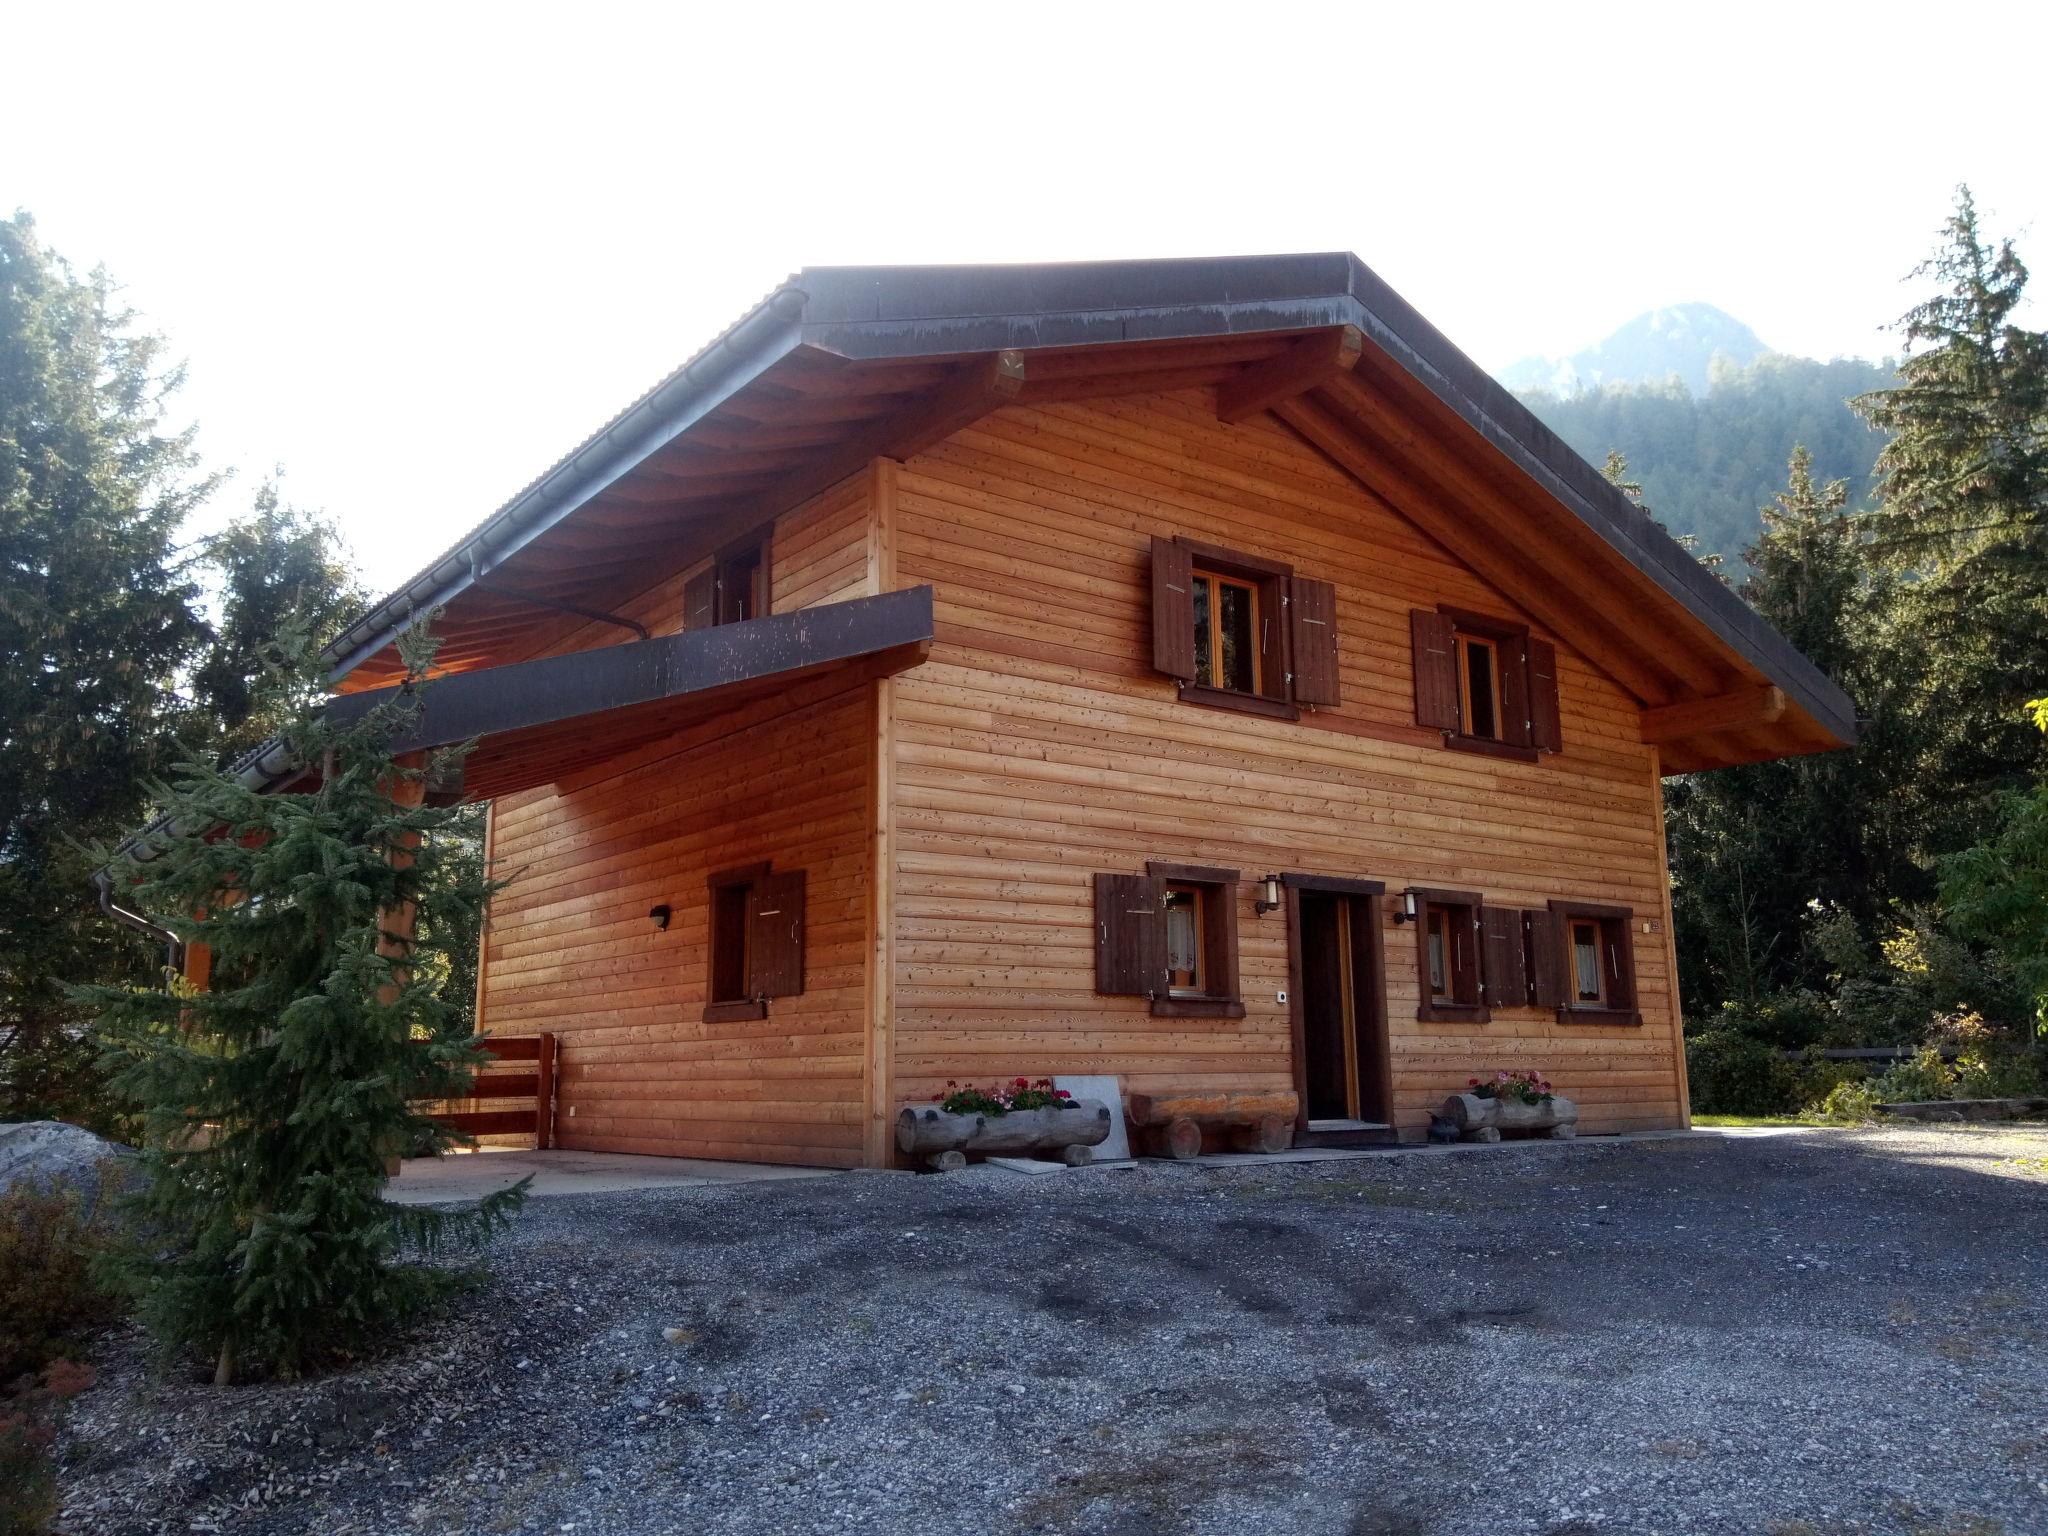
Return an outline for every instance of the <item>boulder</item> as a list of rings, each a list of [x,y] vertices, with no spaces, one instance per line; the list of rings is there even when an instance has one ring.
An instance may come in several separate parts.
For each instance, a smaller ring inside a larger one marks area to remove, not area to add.
[[[123,1188],[132,1175],[133,1149],[59,1120],[0,1124],[0,1196],[15,1188],[48,1189],[61,1184],[76,1192],[87,1215],[98,1215],[103,1201]]]

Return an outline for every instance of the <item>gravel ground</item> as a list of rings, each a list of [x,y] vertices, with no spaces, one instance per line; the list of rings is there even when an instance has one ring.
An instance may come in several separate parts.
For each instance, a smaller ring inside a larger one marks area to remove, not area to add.
[[[378,1366],[315,1381],[230,1391],[151,1376],[132,1332],[105,1340],[65,1446],[65,1532],[599,1533],[1050,1532],[1142,1536],[1187,1532],[1415,1536],[1438,1532],[1940,1533],[1955,1536],[2048,1531],[2048,1131],[1962,1128],[1511,1146],[1475,1156],[1420,1149],[1353,1162],[1218,1169],[1156,1165],[1030,1179],[986,1169],[539,1200],[493,1252],[483,1295]]]

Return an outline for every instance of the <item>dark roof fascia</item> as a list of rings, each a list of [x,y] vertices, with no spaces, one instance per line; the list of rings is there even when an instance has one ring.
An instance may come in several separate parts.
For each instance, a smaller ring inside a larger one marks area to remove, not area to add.
[[[921,586],[736,623],[455,674],[428,683],[418,719],[390,743],[394,754],[430,749],[665,700],[928,644],[934,637],[934,589]],[[336,697],[326,707],[326,719],[344,728],[399,697],[405,684]]]
[[[856,359],[1200,337],[1352,324],[1612,547],[1846,744],[1856,739],[1855,707],[1847,695],[1644,512],[1353,255],[1321,255],[1133,262],[1044,267],[806,269],[797,279],[809,296],[802,337],[808,345]]]
[[[390,642],[419,613],[464,591],[475,575],[543,532],[801,344],[861,360],[1356,326],[1524,472],[1842,742],[1856,739],[1854,707],[1846,694],[1366,266],[1349,252],[1320,254],[1009,266],[807,268],[484,523],[475,533],[356,623],[325,652],[337,680]]]
[[[803,293],[787,283],[530,484],[417,575],[356,620],[322,651],[330,682],[337,682],[405,632],[416,618],[467,590],[479,577],[522,548],[714,410],[799,345]]]

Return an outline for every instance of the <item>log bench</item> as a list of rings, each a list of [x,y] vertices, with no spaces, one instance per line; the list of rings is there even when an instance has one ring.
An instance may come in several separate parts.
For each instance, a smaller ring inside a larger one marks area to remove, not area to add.
[[[1186,1161],[1199,1156],[1206,1141],[1222,1141],[1237,1151],[1271,1153],[1290,1149],[1299,1108],[1298,1096],[1293,1092],[1218,1091],[1198,1093],[1131,1094],[1127,1102],[1127,1121],[1137,1142],[1148,1154]]]

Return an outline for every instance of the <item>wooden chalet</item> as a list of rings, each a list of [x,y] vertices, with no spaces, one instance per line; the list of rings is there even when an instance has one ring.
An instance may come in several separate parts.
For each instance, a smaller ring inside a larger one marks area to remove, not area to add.
[[[1300,1140],[1423,1135],[1431,1109],[1475,1073],[1534,1066],[1580,1104],[1585,1132],[1677,1127],[1688,1120],[1660,791],[1663,776],[1840,747],[1854,735],[1850,700],[1351,255],[1030,266],[804,270],[349,629],[328,651],[340,710],[356,709],[400,675],[393,638],[429,611],[444,642],[416,746],[474,739],[463,792],[490,802],[489,857],[511,884],[490,914],[480,986],[481,1025],[495,1036],[557,1039],[555,1143],[569,1148],[847,1166],[891,1164],[893,1112],[955,1081],[1114,1073],[1129,1092],[1294,1091]]]

